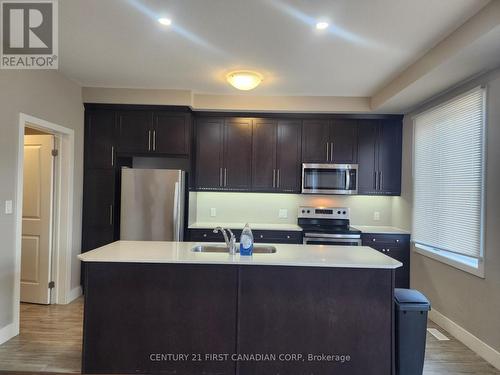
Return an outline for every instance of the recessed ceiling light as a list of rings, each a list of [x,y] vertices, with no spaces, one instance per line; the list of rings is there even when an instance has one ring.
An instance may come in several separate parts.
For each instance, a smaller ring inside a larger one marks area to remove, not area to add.
[[[324,30],[324,29],[328,28],[329,25],[328,22],[321,21],[321,22],[316,23],[316,29],[320,30]]]
[[[263,78],[261,74],[251,71],[246,71],[243,70],[239,71],[234,71],[227,74],[227,79],[230,84],[234,87],[240,90],[245,90],[243,91],[251,90],[258,86],[262,82]]]
[[[172,22],[171,19],[167,18],[162,18],[164,17],[160,18],[159,17],[158,22],[161,24],[167,26],[171,25]]]

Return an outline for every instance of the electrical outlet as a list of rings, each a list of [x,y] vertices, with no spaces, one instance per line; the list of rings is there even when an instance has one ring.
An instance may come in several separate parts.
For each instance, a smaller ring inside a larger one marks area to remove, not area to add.
[[[287,218],[288,216],[288,210],[286,209],[279,209],[278,217],[281,218]]]
[[[374,211],[373,216],[373,220],[375,221],[379,221],[380,219],[380,212],[378,211]]]
[[[12,214],[13,212],[13,204],[12,200],[6,200],[5,203],[5,214]]]
[[[210,216],[212,217],[216,217],[216,208],[210,208]]]

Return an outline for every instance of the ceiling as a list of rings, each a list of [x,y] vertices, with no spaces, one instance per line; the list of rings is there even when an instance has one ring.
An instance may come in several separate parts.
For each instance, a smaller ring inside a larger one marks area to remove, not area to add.
[[[263,84],[247,95],[278,95],[370,97],[421,57],[430,49],[487,4],[488,0],[224,0],[74,0],[59,2],[60,22],[60,70],[65,75],[88,87],[178,89],[191,90],[196,93],[219,94],[241,94],[225,82],[225,74],[232,69],[241,68],[256,70],[264,75]],[[327,19],[331,27],[325,32],[319,32],[313,27],[318,19]],[[156,19],[163,16],[171,17],[173,24],[169,27],[160,25]]]

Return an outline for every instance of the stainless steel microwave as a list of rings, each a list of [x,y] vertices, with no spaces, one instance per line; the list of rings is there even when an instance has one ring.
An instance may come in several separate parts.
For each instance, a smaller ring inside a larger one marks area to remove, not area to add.
[[[358,193],[358,164],[319,164],[303,163],[302,168],[302,193],[309,194],[341,194],[352,195]]]

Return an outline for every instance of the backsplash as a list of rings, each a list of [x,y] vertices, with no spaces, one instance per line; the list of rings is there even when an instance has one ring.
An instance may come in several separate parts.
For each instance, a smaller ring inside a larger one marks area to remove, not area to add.
[[[190,224],[194,222],[235,222],[242,223],[246,222],[255,223],[296,223],[298,206],[320,206],[349,207],[351,211],[351,223],[361,225],[392,225],[392,197],[358,196],[319,195],[281,194],[248,193],[213,192],[190,192]],[[279,217],[279,210],[287,210],[287,218]],[[375,211],[379,213],[379,220],[374,220]],[[216,216],[211,216],[211,209],[215,209]]]

